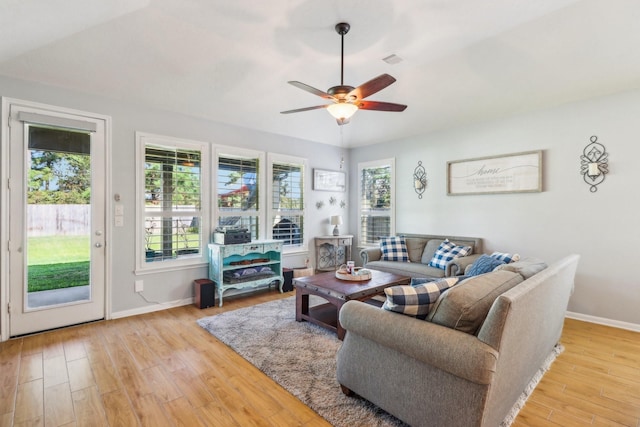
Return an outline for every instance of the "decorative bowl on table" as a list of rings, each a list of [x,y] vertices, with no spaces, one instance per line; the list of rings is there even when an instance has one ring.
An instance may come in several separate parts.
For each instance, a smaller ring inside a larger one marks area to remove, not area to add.
[[[370,280],[372,276],[371,271],[360,267],[354,267],[353,272],[348,272],[350,271],[345,267],[342,266],[335,272],[336,278],[343,280],[356,281],[363,281]]]

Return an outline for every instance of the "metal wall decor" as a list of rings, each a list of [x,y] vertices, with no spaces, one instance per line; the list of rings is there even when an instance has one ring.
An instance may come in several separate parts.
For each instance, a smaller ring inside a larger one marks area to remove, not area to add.
[[[590,139],[590,143],[584,148],[583,153],[580,157],[581,163],[581,167],[580,172],[583,176],[584,181],[590,186],[590,192],[595,193],[597,190],[597,186],[603,182],[608,171],[608,154],[605,148],[601,143],[597,142],[597,136],[593,135]]]
[[[426,188],[426,173],[425,169],[422,165],[422,161],[418,161],[418,166],[414,169],[413,178],[413,184],[415,192],[418,194],[419,199],[421,199],[424,192]]]

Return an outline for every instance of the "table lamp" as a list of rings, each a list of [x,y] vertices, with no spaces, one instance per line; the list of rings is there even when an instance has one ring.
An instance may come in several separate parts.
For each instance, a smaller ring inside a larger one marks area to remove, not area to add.
[[[334,215],[336,216],[331,216],[330,220],[330,224],[335,226],[333,230],[333,235],[337,237],[340,233],[339,227],[338,226],[342,224],[342,217],[339,215]]]

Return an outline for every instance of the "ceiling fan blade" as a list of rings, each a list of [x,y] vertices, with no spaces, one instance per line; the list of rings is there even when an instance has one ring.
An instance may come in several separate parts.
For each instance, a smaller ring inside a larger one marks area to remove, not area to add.
[[[361,101],[356,104],[359,109],[368,110],[388,111],[393,112],[399,112],[404,111],[407,107],[407,105],[386,102],[370,101]]]
[[[383,74],[359,86],[354,89],[347,95],[346,99],[351,100],[360,100],[374,94],[390,85],[397,80],[389,74]]]
[[[335,100],[335,98],[331,95],[325,92],[310,86],[298,81],[289,81],[288,83],[296,87],[326,99]]]
[[[329,106],[327,105],[320,105],[316,106],[308,107],[296,109],[284,111],[281,112],[281,114],[287,114],[301,112],[313,110],[318,109],[326,108]]]

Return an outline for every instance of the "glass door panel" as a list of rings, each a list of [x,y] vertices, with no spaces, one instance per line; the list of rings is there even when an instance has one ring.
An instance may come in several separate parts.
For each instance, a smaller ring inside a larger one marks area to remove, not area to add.
[[[27,189],[27,276],[26,287],[28,309],[90,300],[91,295],[90,276],[90,245],[91,179],[90,134],[60,129],[29,126]]]

